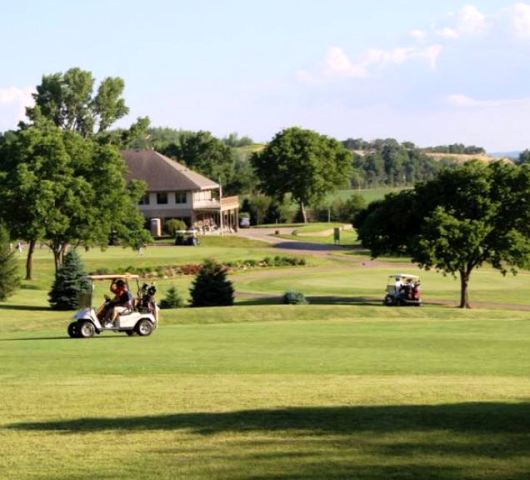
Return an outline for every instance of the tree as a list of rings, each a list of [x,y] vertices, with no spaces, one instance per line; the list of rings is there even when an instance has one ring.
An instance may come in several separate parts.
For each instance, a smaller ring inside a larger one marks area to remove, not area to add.
[[[78,308],[80,295],[90,291],[90,286],[86,279],[84,278],[86,274],[81,259],[75,250],[71,250],[65,257],[64,263],[56,272],[54,282],[52,288],[49,293],[49,302],[52,309],[57,310],[69,310]]]
[[[127,185],[124,177],[125,169],[124,161],[116,149],[109,145],[101,145],[74,132],[62,130],[41,117],[38,122],[17,132],[14,140],[6,143],[2,149],[4,158],[0,173],[0,212],[15,236],[27,240],[29,245],[26,266],[26,278],[31,279],[31,261],[35,242],[46,239],[54,254],[56,269],[61,266],[67,247],[80,245],[105,247],[112,233],[118,235],[126,245],[148,241],[149,235],[143,228],[144,221],[136,206],[145,189],[138,181]]]
[[[4,226],[0,226],[0,301],[4,301],[20,286],[20,278],[18,274],[18,268],[17,261],[15,257],[15,251],[10,249],[10,240],[8,232]]]
[[[166,297],[161,300],[160,305],[160,309],[170,309],[181,308],[184,306],[184,302],[180,296],[175,286],[171,286],[167,291]]]
[[[205,260],[190,289],[191,299],[191,306],[195,307],[212,306],[228,306],[233,304],[234,298],[234,289],[231,281],[227,280],[227,268],[212,259]]]
[[[221,141],[216,138],[209,132],[204,131],[183,133],[180,137],[180,142],[178,145],[172,144],[168,145],[161,153],[174,157],[177,161],[182,162],[191,169],[216,180],[221,179],[222,183],[227,183],[232,178],[234,165],[234,160],[231,149]]]
[[[98,88],[96,95],[93,94],[95,80],[91,72],[76,67],[68,70],[64,73],[57,73],[43,76],[41,84],[36,87],[37,92],[32,96],[35,100],[35,106],[27,108],[26,113],[31,122],[37,121],[39,117],[43,116],[62,129],[76,132],[84,137],[88,137],[105,131],[117,120],[125,116],[129,111],[122,96],[125,81],[118,77],[108,77],[103,80]]]
[[[528,149],[523,150],[525,151],[520,152],[518,159],[518,163],[522,163],[521,164],[525,163],[530,164],[530,150]]]
[[[293,198],[299,205],[304,222],[307,222],[306,206],[319,201],[326,195],[348,182],[352,158],[351,153],[347,150],[336,140],[309,130],[305,130],[295,127],[280,131],[262,151],[254,154],[251,160],[260,182],[260,188],[264,193],[281,200],[285,194],[291,193]]]
[[[524,166],[518,167],[500,161],[489,165],[478,162],[469,162],[455,169],[442,171],[437,178],[429,182],[417,185],[415,189],[387,196],[383,201],[372,204],[353,220],[363,245],[370,248],[372,255],[395,254],[407,255],[422,268],[428,269],[433,268],[445,274],[460,275],[460,308],[470,307],[468,289],[472,271],[488,262],[504,275],[509,271],[516,273],[517,269],[525,266],[530,258],[530,211],[525,207],[530,201],[530,167]]]

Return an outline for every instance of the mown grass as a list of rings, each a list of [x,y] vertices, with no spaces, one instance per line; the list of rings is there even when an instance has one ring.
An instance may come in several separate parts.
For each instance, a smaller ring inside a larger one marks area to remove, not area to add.
[[[334,193],[329,195],[328,199],[332,200],[337,199],[346,200],[354,194],[360,195],[365,199],[367,203],[377,200],[383,199],[386,194],[392,193],[396,193],[408,187],[377,187],[379,188],[367,189],[355,189],[339,190]]]
[[[0,478],[5,479],[255,479],[347,479],[526,480],[530,466],[530,313],[511,308],[462,310],[433,304],[420,308],[387,308],[380,305],[386,274],[401,270],[413,272],[413,267],[398,259],[373,262],[363,256],[322,259],[311,266],[238,272],[231,277],[239,291],[246,292],[235,307],[163,310],[160,327],[151,337],[141,338],[107,333],[90,340],[67,339],[65,330],[71,312],[48,311],[45,295],[51,279],[51,260],[42,250],[37,256],[35,271],[37,278],[0,307]],[[472,297],[529,305],[525,295],[530,283],[529,272],[505,278],[485,268],[472,277]],[[140,262],[191,262],[199,258],[199,249],[164,247],[147,249],[143,258],[123,249],[83,253],[84,261],[95,268]],[[432,272],[423,273],[426,298],[453,299],[458,283]],[[287,288],[301,288],[313,303],[305,306],[257,305]],[[262,256],[271,249],[208,247],[220,259]],[[161,292],[173,281],[185,290],[191,278],[158,280]]]

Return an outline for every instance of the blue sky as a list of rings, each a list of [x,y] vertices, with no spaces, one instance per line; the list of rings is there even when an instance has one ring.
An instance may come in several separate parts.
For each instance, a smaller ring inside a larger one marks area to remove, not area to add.
[[[155,126],[209,130],[221,137],[233,131],[266,142],[280,129],[295,125],[310,128],[343,139],[349,137],[393,137],[423,146],[459,142],[484,146],[491,151],[530,148],[530,9],[530,3],[481,0],[471,3],[448,0],[441,2],[398,0],[359,1],[353,0],[217,0],[174,1],[100,0],[0,0],[0,43],[3,47],[0,63],[0,130],[14,129],[43,74],[65,71],[74,65],[92,71],[98,80],[108,76],[121,76],[126,82],[125,98],[131,112],[121,125],[129,125],[136,117],[148,115]]]

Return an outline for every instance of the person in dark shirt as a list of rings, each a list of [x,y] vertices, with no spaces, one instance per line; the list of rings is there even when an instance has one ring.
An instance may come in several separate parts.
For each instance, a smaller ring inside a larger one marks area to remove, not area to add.
[[[123,280],[119,279],[112,285],[111,290],[115,293],[115,297],[111,300],[110,304],[112,307],[112,313],[110,321],[110,325],[108,324],[107,326],[116,326],[116,321],[119,315],[124,312],[132,308],[132,298],[130,292],[128,291],[126,283]]]

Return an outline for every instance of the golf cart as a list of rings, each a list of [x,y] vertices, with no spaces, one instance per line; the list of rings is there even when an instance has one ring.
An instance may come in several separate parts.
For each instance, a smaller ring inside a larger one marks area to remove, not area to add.
[[[145,284],[140,288],[138,275],[127,274],[121,275],[106,274],[108,275],[90,275],[86,277],[91,286],[90,291],[82,295],[79,302],[81,309],[74,315],[73,320],[68,327],[68,333],[71,338],[88,338],[105,331],[124,332],[130,336],[137,334],[141,336],[149,336],[158,324],[158,309],[154,297],[156,290],[154,286]],[[138,296],[131,301],[128,309],[119,314],[114,323],[109,322],[109,317],[113,309],[113,305],[111,300],[106,294],[104,303],[96,310],[93,306],[94,294],[96,283],[100,281],[111,281],[111,291],[116,283],[124,283],[127,287],[127,291],[130,291],[129,284],[131,280],[136,280]]]
[[[383,301],[384,305],[389,306],[421,306],[420,278],[417,275],[401,274],[394,274],[389,276],[386,288],[386,294]]]
[[[199,240],[197,236],[197,232],[194,228],[187,230],[177,230],[175,233],[175,245],[185,245],[196,246],[199,244]]]

